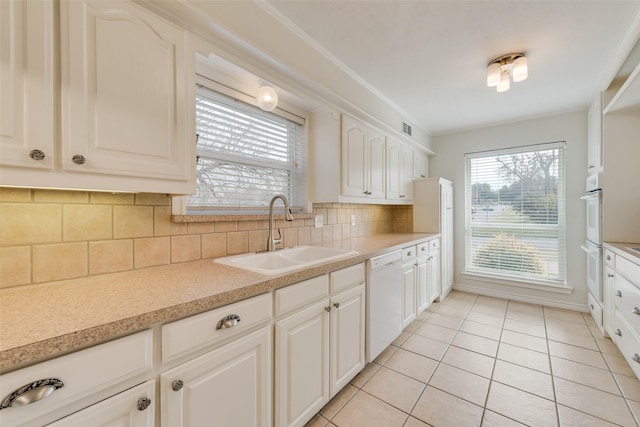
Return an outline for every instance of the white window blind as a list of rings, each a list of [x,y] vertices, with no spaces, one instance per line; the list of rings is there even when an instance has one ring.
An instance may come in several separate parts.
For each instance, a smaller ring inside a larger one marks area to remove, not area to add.
[[[198,136],[197,149],[198,158],[197,169],[197,195],[187,197],[187,210],[192,211],[216,211],[231,212],[252,210],[264,211],[275,194],[284,194],[293,206],[303,206],[305,197],[304,164],[305,133],[302,126],[286,119],[259,109],[216,92],[199,84],[196,90],[196,131]]]
[[[465,155],[466,168],[465,237],[465,268],[467,272],[495,276],[514,280],[566,285],[565,265],[564,142],[501,150],[472,153]]]

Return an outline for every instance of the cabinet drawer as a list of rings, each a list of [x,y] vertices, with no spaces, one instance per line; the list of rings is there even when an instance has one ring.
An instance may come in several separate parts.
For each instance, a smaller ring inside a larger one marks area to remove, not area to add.
[[[633,284],[640,287],[640,266],[626,259],[621,257],[617,257],[615,266],[616,272],[621,274]]]
[[[151,371],[153,363],[153,335],[151,329],[136,334],[121,338],[2,375],[0,379],[0,397],[3,405],[7,398],[16,390],[43,380],[60,380],[64,385],[53,392],[50,396],[32,404],[22,407],[11,407],[0,410],[0,425],[8,426],[28,424],[28,421],[38,419],[38,424],[49,422],[66,415],[64,407],[82,400],[87,405],[105,397],[99,392],[121,385],[124,389],[140,382],[144,374]],[[87,399],[91,395],[96,395],[96,400]],[[70,412],[80,409],[75,406]]]
[[[634,286],[627,280],[619,274],[616,274],[614,281],[615,297],[615,307],[629,322],[632,327],[638,332],[640,332],[640,290]]]
[[[416,256],[416,246],[411,246],[402,249],[402,259],[403,261],[408,259],[415,258]]]
[[[600,328],[602,328],[603,322],[603,309],[601,305],[593,296],[589,291],[588,296],[588,302],[590,313],[596,324]]]
[[[430,251],[436,251],[440,249],[440,239],[433,239],[428,242]]]
[[[364,263],[359,264],[330,273],[330,289],[331,293],[357,285],[365,281],[365,272]]]
[[[271,318],[272,306],[271,292],[231,304],[197,315],[162,326],[162,362],[168,362],[193,351],[200,349],[238,334]],[[224,320],[230,317],[237,318],[237,323],[232,320],[227,323],[227,328],[224,324]]]
[[[325,274],[302,282],[279,289],[275,291],[275,314],[278,316],[296,308],[300,307],[317,299],[323,297],[327,297],[329,293],[329,282],[328,275]]]
[[[640,377],[640,337],[632,331],[628,324],[620,313],[616,309],[614,321],[614,334],[612,337],[637,377]]]
[[[615,268],[615,253],[608,249],[604,249],[603,258],[606,264],[613,268]]]

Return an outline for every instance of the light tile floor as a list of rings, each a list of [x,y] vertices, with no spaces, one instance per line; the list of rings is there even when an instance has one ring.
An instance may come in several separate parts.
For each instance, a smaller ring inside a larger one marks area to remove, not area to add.
[[[374,362],[369,364],[308,423],[307,427],[408,427],[523,426],[636,426],[640,416],[640,383],[614,344],[600,334],[589,314],[454,291],[442,303],[434,303],[411,324]]]

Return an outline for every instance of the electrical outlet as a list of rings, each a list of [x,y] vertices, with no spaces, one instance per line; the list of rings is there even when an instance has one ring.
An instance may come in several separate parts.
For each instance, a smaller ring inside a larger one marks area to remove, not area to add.
[[[351,226],[355,226],[356,224],[356,217],[353,213],[351,216]]]
[[[323,228],[323,215],[316,215],[315,218],[315,228]]]

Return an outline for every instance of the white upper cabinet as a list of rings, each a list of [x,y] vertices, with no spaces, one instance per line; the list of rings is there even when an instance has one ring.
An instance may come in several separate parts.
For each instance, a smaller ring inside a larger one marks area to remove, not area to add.
[[[342,156],[341,160],[342,168],[342,195],[349,196],[379,198],[385,198],[385,136],[369,128],[362,123],[347,116],[342,116]]]
[[[64,169],[75,172],[100,173],[188,181],[194,160],[190,155],[189,145],[195,145],[195,136],[190,124],[192,96],[192,60],[189,53],[187,32],[153,15],[131,3],[123,1],[66,1],[61,3],[62,130],[62,164]]]
[[[187,32],[129,1],[64,1],[59,2],[60,10],[59,22],[54,19],[56,2],[9,1],[0,3],[1,68],[0,141],[2,173],[0,185],[33,187],[187,194],[195,192],[194,60]],[[59,25],[60,38],[53,29]]]
[[[389,139],[387,141],[387,180],[386,195],[387,199],[394,199],[402,201],[409,201],[413,199],[414,157],[414,150],[400,142]]]
[[[0,2],[0,161],[3,166],[12,166],[45,169],[51,169],[54,164],[54,65],[53,2],[9,0]]]
[[[588,146],[588,174],[595,173],[601,170],[602,166],[602,103],[601,98],[599,95],[588,111],[588,132],[587,136]]]
[[[413,179],[425,179],[428,175],[428,156],[424,153],[420,151],[414,151],[413,158],[414,165],[413,166]]]

